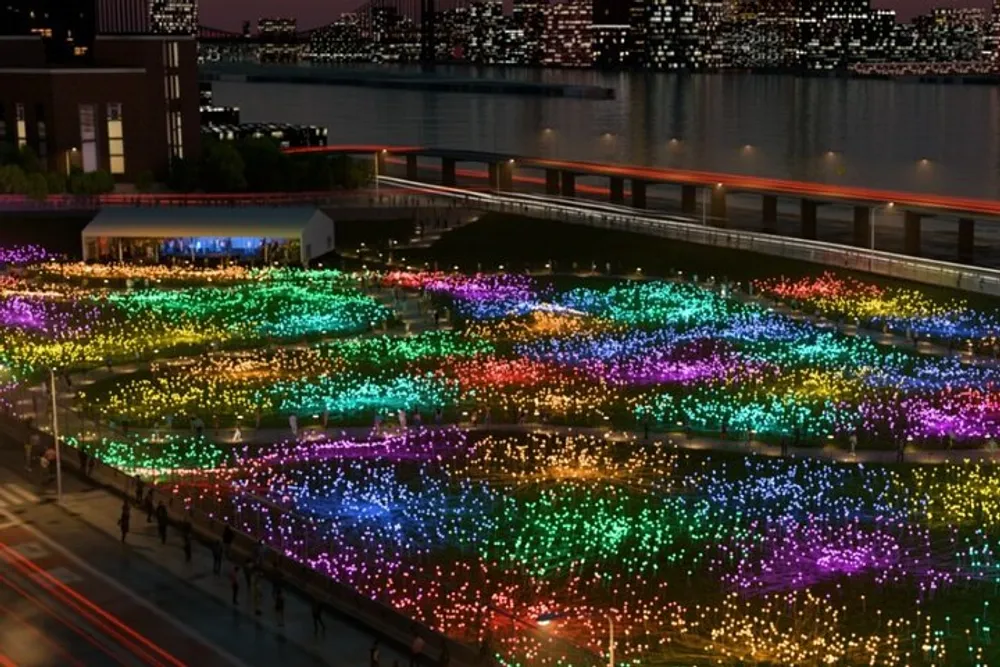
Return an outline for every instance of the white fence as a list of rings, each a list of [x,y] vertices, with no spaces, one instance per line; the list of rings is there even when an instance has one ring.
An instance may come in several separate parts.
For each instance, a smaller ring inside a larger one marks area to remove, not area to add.
[[[1000,270],[940,261],[829,243],[746,231],[722,229],[700,224],[692,219],[603,203],[510,193],[482,192],[439,186],[382,176],[380,180],[400,188],[410,188],[426,196],[431,195],[449,199],[464,206],[494,212],[532,216],[576,224],[641,233],[680,241],[741,250],[876,274],[906,280],[991,295],[1000,296]]]

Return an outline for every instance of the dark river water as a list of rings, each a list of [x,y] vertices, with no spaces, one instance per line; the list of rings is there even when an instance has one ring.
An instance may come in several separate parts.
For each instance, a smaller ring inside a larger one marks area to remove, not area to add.
[[[995,86],[732,74],[717,75],[611,74],[591,71],[511,70],[460,67],[444,69],[441,75],[535,80],[556,83],[599,85],[616,89],[616,99],[604,101],[521,96],[487,95],[311,85],[215,83],[216,102],[241,107],[243,120],[316,124],[329,127],[331,143],[372,142],[507,152],[517,154],[697,169],[988,198],[1000,197],[1000,90]]]

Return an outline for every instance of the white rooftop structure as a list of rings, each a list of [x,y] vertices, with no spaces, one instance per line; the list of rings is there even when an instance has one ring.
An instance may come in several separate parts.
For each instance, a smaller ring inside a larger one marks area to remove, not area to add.
[[[234,239],[244,247],[252,247],[254,242],[297,242],[301,261],[304,265],[334,249],[334,221],[316,207],[106,207],[82,231],[83,260],[96,259],[101,253],[100,248],[108,249],[110,243],[116,243],[119,255],[123,240],[162,241],[182,244],[193,249],[206,240],[226,240],[231,245]]]

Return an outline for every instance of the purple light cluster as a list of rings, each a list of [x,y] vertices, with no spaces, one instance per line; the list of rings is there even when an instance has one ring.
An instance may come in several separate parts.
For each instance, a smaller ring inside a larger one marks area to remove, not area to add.
[[[19,266],[24,266],[49,261],[58,257],[41,246],[35,245],[0,247],[0,264]]]

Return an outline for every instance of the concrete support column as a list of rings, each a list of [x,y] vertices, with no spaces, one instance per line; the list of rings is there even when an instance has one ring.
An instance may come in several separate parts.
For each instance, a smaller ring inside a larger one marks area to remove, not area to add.
[[[490,189],[498,190],[500,186],[499,179],[499,163],[488,163],[488,181]]]
[[[558,195],[560,191],[560,174],[557,170],[551,169],[545,169],[546,181],[546,195]]]
[[[809,199],[802,199],[802,238],[807,239],[816,239],[816,212],[819,207],[817,203]]]
[[[854,206],[853,231],[853,245],[857,247],[866,248],[871,247],[871,209],[867,206]]]
[[[456,160],[451,158],[442,158],[442,185],[449,187],[454,187],[457,185],[456,166]]]
[[[633,179],[631,184],[632,208],[642,209],[647,208],[647,182]]]
[[[612,176],[610,179],[610,202],[616,204],[624,204],[625,200],[625,185],[624,178]]]
[[[974,220],[970,218],[961,218],[958,222],[958,258],[960,262],[971,263],[974,258]]]
[[[561,174],[561,195],[564,197],[575,197],[575,173],[563,171]]]
[[[681,208],[683,213],[692,214],[696,214],[697,202],[697,190],[696,186],[690,185],[681,185]]]
[[[379,151],[375,154],[376,158],[378,174],[381,176],[387,175],[387,154],[383,151]]]
[[[762,200],[762,226],[764,231],[773,233],[777,231],[777,208],[778,200],[776,196],[772,195],[763,195]]]
[[[921,214],[910,211],[904,212],[904,253],[913,256],[920,256],[922,243],[921,234]]]
[[[514,162],[508,160],[497,165],[498,167],[499,189],[504,192],[512,192],[513,190]]]
[[[711,194],[709,214],[716,226],[725,227],[727,224],[727,193],[724,187],[712,187]]]
[[[418,159],[416,155],[406,155],[406,176],[407,180],[415,181],[418,180]]]

